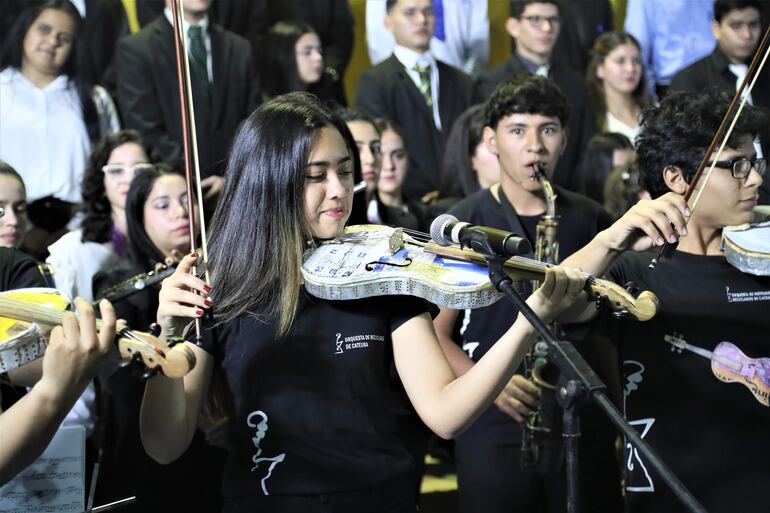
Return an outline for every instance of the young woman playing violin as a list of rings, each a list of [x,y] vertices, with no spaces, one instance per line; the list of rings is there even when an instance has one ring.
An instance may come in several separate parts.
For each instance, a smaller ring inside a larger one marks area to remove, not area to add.
[[[708,162],[717,161],[708,183],[702,174],[688,207],[684,195],[729,105],[730,97],[713,91],[705,93],[683,93],[667,96],[658,107],[644,111],[641,131],[637,139],[637,165],[643,186],[656,200],[641,200],[616,222],[563,264],[577,266],[597,276],[606,273],[618,284],[633,282],[638,289],[654,291],[660,302],[659,314],[641,326],[615,321],[610,330],[619,350],[625,379],[624,407],[627,420],[639,429],[644,439],[659,453],[707,511],[747,511],[767,502],[767,486],[770,476],[766,455],[770,453],[770,410],[761,404],[743,387],[723,384],[711,374],[715,363],[690,352],[674,351],[668,340],[684,339],[690,344],[710,350],[722,341],[730,341],[747,354],[759,358],[768,355],[770,284],[768,277],[744,274],[728,264],[720,248],[723,227],[750,222],[767,162],[756,154],[752,139],[767,126],[767,115],[759,109],[747,105],[719,158],[714,151]],[[681,511],[682,506],[656,474],[646,472],[645,463],[631,445],[626,445],[626,499],[631,513]],[[661,259],[654,270],[649,269],[652,253],[640,251],[661,247],[665,241],[679,245],[671,257]],[[751,371],[751,361],[736,361],[738,368]],[[597,315],[592,305],[583,314]]]
[[[141,414],[142,439],[147,452],[162,464],[175,460],[188,446],[215,372],[220,376],[227,391],[225,403],[230,418],[229,437],[230,452],[223,482],[225,511],[296,512],[415,511],[413,482],[409,477],[411,461],[398,436],[395,420],[388,404],[388,361],[393,358],[409,397],[425,423],[439,435],[449,439],[464,429],[498,395],[533,340],[533,329],[520,317],[483,360],[461,378],[456,378],[443,355],[431,323],[431,306],[415,298],[402,296],[331,302],[310,297],[304,290],[300,270],[303,253],[313,239],[333,239],[343,231],[352,204],[355,143],[343,121],[307,94],[294,93],[270,100],[245,121],[234,142],[228,166],[228,182],[211,227],[210,256],[211,286],[189,273],[197,255],[187,255],[161,289],[158,319],[164,337],[179,337],[187,323],[210,309],[215,323],[204,331],[200,345],[187,343],[197,357],[197,366],[184,380],[155,379],[147,384]],[[571,269],[549,268],[543,286],[527,301],[547,321],[557,314],[585,282]]]

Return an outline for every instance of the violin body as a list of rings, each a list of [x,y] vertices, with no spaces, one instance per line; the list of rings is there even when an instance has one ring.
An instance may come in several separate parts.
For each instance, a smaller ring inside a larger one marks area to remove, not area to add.
[[[720,342],[713,351],[716,357],[711,360],[712,373],[723,382],[736,382],[745,385],[752,393],[759,402],[766,406],[770,406],[770,358],[751,358],[746,355],[736,346],[729,342]]]
[[[494,289],[489,281],[487,269],[472,263],[453,260],[425,252],[419,244],[411,240],[398,229],[377,225],[357,225],[348,227],[341,236],[331,241],[325,241],[304,253],[302,269],[306,289],[314,296],[332,300],[356,299],[375,296],[404,294],[420,297],[440,306],[456,309],[477,308],[490,305],[501,298],[502,294]]]
[[[70,303],[69,297],[54,289],[37,288],[16,290],[0,293],[0,334],[7,337],[0,340],[0,372],[5,372],[29,362],[43,355],[45,351],[45,341],[53,327],[61,324],[63,316]],[[151,376],[158,371],[171,378],[180,378],[187,374],[195,365],[195,355],[181,344],[172,348],[152,335],[133,331],[124,326],[116,330],[116,342],[121,358],[127,361],[135,361],[144,365],[147,369],[146,375]],[[97,330],[101,322],[97,318]]]
[[[431,242],[423,243],[409,237],[400,229],[376,225],[348,226],[342,235],[333,240],[323,242],[304,252],[302,270],[306,289],[314,296],[332,300],[348,300],[383,295],[410,295],[420,297],[440,306],[456,309],[473,309],[490,305],[503,296],[490,283],[484,257],[474,251],[457,247],[444,247]],[[653,293],[644,290],[636,299],[617,284],[587,275],[586,290],[599,306],[606,305],[617,316],[629,315],[640,321],[651,319],[657,311],[658,301]],[[512,257],[505,262],[505,271],[514,281],[543,280],[547,264],[520,257]]]
[[[672,350],[682,351],[686,350],[710,360],[712,372],[717,379],[726,383],[740,383],[747,387],[758,401],[765,406],[770,406],[770,358],[750,358],[735,345],[725,341],[718,343],[713,352],[690,344],[684,339],[676,334],[664,336],[664,340],[672,345]]]
[[[46,347],[45,340],[51,328],[9,317],[0,317],[0,372],[4,372],[21,366],[42,356],[45,352]],[[70,303],[68,298],[55,290],[44,288],[29,288],[5,292],[0,295],[48,307],[60,311],[64,311]]]
[[[761,223],[724,228],[722,245],[727,261],[742,272],[760,276],[770,276],[770,221]]]

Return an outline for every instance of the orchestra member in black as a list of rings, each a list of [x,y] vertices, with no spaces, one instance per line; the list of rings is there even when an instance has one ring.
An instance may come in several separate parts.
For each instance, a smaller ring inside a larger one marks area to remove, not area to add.
[[[226,391],[223,406],[228,410],[230,454],[223,479],[224,511],[307,512],[415,511],[409,456],[400,440],[392,409],[386,407],[390,395],[388,369],[393,360],[412,404],[429,427],[442,437],[451,438],[463,430],[502,389],[532,341],[533,330],[521,317],[473,371],[456,379],[437,343],[429,312],[432,308],[421,299],[399,296],[328,302],[308,295],[302,284],[301,256],[313,239],[333,239],[342,232],[351,208],[356,146],[342,119],[304,93],[293,93],[268,101],[243,124],[234,144],[228,167],[229,180],[211,226],[210,256],[211,286],[189,272],[198,255],[187,255],[161,289],[158,319],[164,337],[179,337],[191,318],[200,318],[206,309],[213,309],[213,325],[204,330],[201,346],[186,342],[197,358],[196,368],[181,381],[158,377],[147,384],[141,414],[142,441],[149,454],[163,464],[175,460],[187,447],[214,372]],[[584,285],[574,271],[558,267],[547,270],[543,286],[527,300],[547,321],[569,304],[569,297]]]
[[[758,402],[746,386],[722,383],[711,371],[716,362],[670,344],[680,340],[709,351],[726,340],[751,358],[766,357],[770,353],[768,310],[770,303],[770,278],[742,273],[728,263],[721,249],[723,227],[751,222],[767,161],[757,157],[753,139],[769,125],[766,112],[750,106],[741,114],[708,182],[701,176],[688,207],[683,197],[731,101],[728,94],[714,91],[670,94],[657,107],[645,111],[637,144],[637,165],[643,186],[655,200],[641,200],[608,229],[564,262],[595,274],[606,273],[619,284],[633,282],[637,288],[654,292],[661,303],[656,316],[643,324],[609,320],[612,337],[618,348],[624,376],[624,407],[626,419],[658,453],[707,511],[747,511],[767,502],[770,468],[764,455],[770,454],[770,410]],[[627,512],[681,512],[683,506],[632,445],[625,446]],[[649,267],[654,251],[666,242],[679,244],[670,258],[662,257],[653,271]],[[746,370],[754,367],[752,362],[736,353],[728,357]],[[751,386],[751,377],[742,378],[736,369],[733,374],[740,384]],[[585,317],[596,316],[596,309],[589,305],[580,313]],[[756,366],[755,381],[761,376],[760,366]],[[704,189],[696,206],[694,199]],[[761,397],[763,387],[754,388]]]
[[[537,224],[546,213],[547,201],[542,184],[535,178],[536,166],[542,167],[550,180],[567,142],[569,109],[566,99],[554,83],[543,77],[524,74],[502,83],[495,90],[487,103],[483,136],[488,148],[500,160],[501,182],[470,195],[452,208],[449,212],[464,222],[497,228],[526,237],[535,246]],[[564,511],[566,483],[563,468],[546,468],[542,465],[521,468],[522,426],[532,409],[537,407],[540,391],[524,374],[520,367],[505,391],[455,443],[460,512],[504,512],[522,508],[527,511]],[[500,302],[484,308],[462,311],[444,308],[434,322],[440,341],[456,373],[461,376],[487,353],[518,313],[507,304]],[[586,418],[583,425],[593,428],[592,442],[584,447],[586,470],[581,474],[582,496],[589,510],[612,510],[619,502],[619,483],[612,449],[613,437],[609,428],[597,419]],[[554,185],[556,212],[559,222],[556,239],[561,257],[567,256],[585,245],[610,223],[600,204],[578,194]],[[598,371],[613,366],[602,363],[585,343],[580,348]],[[455,328],[460,317],[460,341],[456,342]]]
[[[2,435],[0,446],[0,487],[32,463],[43,452],[65,417],[90,381],[112,346],[115,334],[115,313],[108,301],[100,303],[102,323],[101,330],[97,333],[93,306],[79,297],[74,303],[79,315],[65,313],[61,326],[55,327],[51,332],[45,356],[0,376],[0,396],[13,388],[6,385],[31,386],[31,390],[10,405],[4,401],[0,411],[0,431]],[[0,288],[4,291],[46,285],[35,260],[14,249],[0,247]]]

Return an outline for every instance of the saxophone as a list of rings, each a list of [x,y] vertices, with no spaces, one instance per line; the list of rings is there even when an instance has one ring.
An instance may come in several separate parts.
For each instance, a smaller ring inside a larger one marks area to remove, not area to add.
[[[546,376],[547,372],[555,369],[547,366],[547,346],[544,341],[538,340],[524,358],[524,376],[539,385],[541,392],[541,406],[530,414],[523,427],[521,462],[523,466],[531,466],[540,460],[541,441],[553,434],[555,397],[552,376]],[[539,181],[542,187],[547,205],[545,213],[537,223],[534,250],[535,260],[555,265],[559,263],[559,244],[556,239],[559,223],[559,219],[556,212],[556,195],[551,184],[547,179],[543,164],[536,164],[535,173],[531,179]],[[540,286],[540,281],[531,281],[532,292]]]

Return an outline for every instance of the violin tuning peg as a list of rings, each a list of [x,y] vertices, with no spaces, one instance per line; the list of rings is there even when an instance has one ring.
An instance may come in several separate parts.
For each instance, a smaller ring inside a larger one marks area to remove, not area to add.
[[[152,336],[156,337],[160,336],[161,331],[161,327],[156,323],[151,323],[148,330]]]
[[[629,282],[624,285],[625,290],[634,296],[637,296],[639,292],[639,287],[637,283],[633,282]]]

